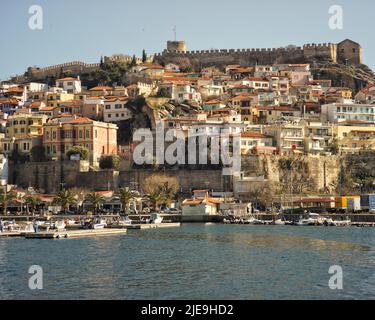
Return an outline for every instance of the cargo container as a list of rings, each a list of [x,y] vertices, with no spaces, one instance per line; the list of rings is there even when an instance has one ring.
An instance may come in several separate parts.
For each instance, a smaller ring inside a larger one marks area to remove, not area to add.
[[[365,211],[375,210],[375,194],[368,194],[366,195],[362,195],[361,198],[361,209]]]
[[[341,211],[352,212],[356,212],[361,210],[361,197],[359,196],[342,196],[340,197],[336,197],[335,200],[335,206],[336,210]]]

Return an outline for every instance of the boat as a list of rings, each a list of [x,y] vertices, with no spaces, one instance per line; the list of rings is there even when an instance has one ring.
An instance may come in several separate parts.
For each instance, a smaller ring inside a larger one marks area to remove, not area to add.
[[[127,216],[125,216],[125,217],[118,221],[117,224],[119,226],[127,226],[132,224],[132,220]]]
[[[325,220],[324,225],[327,226],[351,226],[351,221],[350,219],[342,220],[334,220],[331,218],[329,218]]]
[[[21,231],[23,233],[34,233],[35,231],[33,223],[27,223]]]
[[[274,221],[274,225],[286,225],[286,221],[285,221],[281,219],[278,219]]]
[[[325,218],[316,213],[309,213],[308,216],[308,218],[304,218],[300,217],[300,218],[296,224],[296,225],[300,226],[313,225],[323,225],[326,220]]]
[[[107,227],[107,224],[105,219],[97,219],[96,221],[91,224],[91,229],[103,229]]]
[[[5,223],[4,221],[4,226],[3,228],[9,232],[19,232],[21,229],[20,225],[19,225],[14,221],[6,221]]]
[[[163,219],[163,217],[161,217],[160,213],[151,213],[150,219],[150,223],[153,224],[158,224],[162,223]]]
[[[62,220],[60,221],[56,221],[52,226],[52,228],[58,230],[58,231],[65,230],[66,225],[64,221]]]

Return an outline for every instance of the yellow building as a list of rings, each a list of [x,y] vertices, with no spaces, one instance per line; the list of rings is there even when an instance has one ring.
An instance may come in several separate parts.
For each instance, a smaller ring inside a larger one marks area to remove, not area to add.
[[[74,100],[74,94],[67,93],[63,92],[51,92],[47,94],[47,106],[52,107],[59,107],[61,103],[62,102],[67,101]]]
[[[17,150],[18,152],[28,154],[33,147],[41,144],[41,138],[43,135],[43,124],[46,123],[48,117],[44,115],[28,114],[17,114],[8,118],[5,135],[1,142],[2,149],[4,153],[10,153],[14,151],[12,150]]]
[[[350,123],[342,124],[338,125],[333,128],[333,136],[337,139],[340,150],[344,152],[355,152],[361,150],[375,150],[375,126],[355,124],[351,124]]]

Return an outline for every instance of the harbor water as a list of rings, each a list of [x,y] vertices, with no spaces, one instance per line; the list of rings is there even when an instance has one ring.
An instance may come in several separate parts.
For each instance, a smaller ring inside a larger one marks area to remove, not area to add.
[[[56,240],[30,240],[22,238],[0,238],[0,299],[375,299],[375,228],[267,226],[210,224],[183,224],[181,228],[141,230],[131,230],[125,235]],[[43,290],[33,290],[29,289],[29,267],[39,265],[43,271]],[[343,271],[343,290],[331,290],[328,284],[331,276],[328,269],[334,265],[340,266]]]

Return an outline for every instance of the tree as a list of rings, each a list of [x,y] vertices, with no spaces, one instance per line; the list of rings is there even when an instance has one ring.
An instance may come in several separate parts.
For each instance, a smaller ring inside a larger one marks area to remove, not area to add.
[[[160,88],[157,93],[157,97],[170,98],[170,95],[167,89],[165,88]]]
[[[42,201],[39,197],[35,197],[35,196],[30,195],[25,198],[25,202],[27,209],[27,213],[29,213],[29,208],[34,213],[38,205],[39,205],[43,202]]]
[[[5,215],[7,214],[7,210],[9,203],[10,203],[15,200],[16,200],[17,196],[14,192],[9,192],[11,193],[5,193],[0,195],[0,203],[3,208],[3,214]]]
[[[74,194],[71,190],[63,189],[58,193],[54,199],[53,203],[60,205],[64,211],[66,214],[66,212],[70,205],[72,205],[76,203],[76,199]]]
[[[144,186],[144,190],[148,199],[152,202],[154,209],[156,209],[159,203],[169,203],[175,196],[179,189],[179,180],[175,177],[170,177],[164,174],[153,174],[145,179]]]
[[[86,195],[85,200],[91,204],[94,208],[94,212],[97,213],[97,211],[100,205],[101,204],[105,201],[104,197],[96,192],[93,192]]]
[[[76,200],[77,212],[79,211],[79,207],[82,206],[87,194],[90,192],[87,189],[78,187],[74,187],[70,189],[71,191],[74,195]]]
[[[36,162],[41,162],[46,161],[45,150],[46,149],[42,146],[35,146],[30,150],[31,160],[31,161]]]
[[[80,146],[73,146],[72,148],[68,150],[66,154],[69,159],[72,155],[78,155],[80,156],[80,160],[88,160],[89,156],[89,151],[87,148]]]
[[[128,211],[128,209],[130,202],[138,195],[133,191],[132,191],[127,187],[122,187],[124,188],[120,188],[118,193],[122,207],[125,213],[129,212]]]
[[[163,197],[163,195],[161,189],[161,188],[158,189],[153,191],[153,192],[146,194],[146,197],[151,203],[153,210],[157,210],[158,206],[158,204],[162,201]]]
[[[333,155],[337,155],[339,152],[339,148],[340,150],[338,140],[336,138],[328,145],[328,149]]]
[[[120,157],[116,155],[105,155],[101,157],[99,161],[99,167],[102,169],[113,169],[118,170],[120,167]]]
[[[137,65],[137,62],[136,57],[137,56],[133,55],[132,60],[129,66],[129,67],[133,67]]]
[[[147,55],[145,49],[143,49],[142,54],[142,61],[144,64],[147,60]]]

